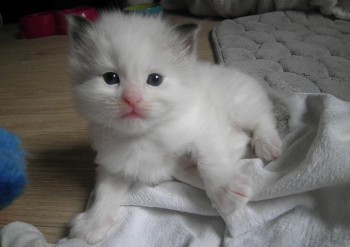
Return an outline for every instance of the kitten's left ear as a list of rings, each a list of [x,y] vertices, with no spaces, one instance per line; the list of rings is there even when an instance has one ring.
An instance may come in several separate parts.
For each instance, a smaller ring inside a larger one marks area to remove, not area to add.
[[[92,23],[88,20],[80,16],[74,15],[70,15],[66,17],[66,18],[68,25],[68,30],[69,36],[73,45],[73,46],[77,45],[79,46],[85,43],[87,38],[87,31],[88,29],[93,27]]]
[[[182,25],[177,26],[173,29],[179,34],[181,45],[181,49],[188,55],[195,54],[197,45],[196,40],[197,34],[199,29],[197,24],[184,24]]]

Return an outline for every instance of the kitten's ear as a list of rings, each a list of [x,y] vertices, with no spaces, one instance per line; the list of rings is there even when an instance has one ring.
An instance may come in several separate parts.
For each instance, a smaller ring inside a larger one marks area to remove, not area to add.
[[[196,48],[197,44],[196,39],[198,31],[198,25],[194,24],[184,24],[182,25],[177,26],[173,29],[179,34],[181,45],[181,49],[188,55],[195,54],[196,52]]]
[[[93,27],[92,23],[88,20],[80,16],[74,15],[70,15],[66,17],[66,18],[68,25],[68,33],[72,43],[73,47],[77,45],[80,46],[87,42],[87,30]]]

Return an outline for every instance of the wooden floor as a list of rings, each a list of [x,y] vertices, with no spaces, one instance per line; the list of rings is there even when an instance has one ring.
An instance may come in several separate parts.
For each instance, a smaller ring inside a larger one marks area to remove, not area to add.
[[[89,194],[94,184],[94,158],[89,146],[86,129],[86,122],[76,114],[72,101],[70,90],[70,82],[67,64],[68,36],[53,36],[35,39],[17,40],[15,36],[19,25],[11,24],[3,27],[0,34],[0,127],[9,129],[14,132],[21,138],[24,149],[29,153],[27,170],[29,179],[29,183],[25,193],[10,206],[0,212],[0,228],[13,221],[21,221],[32,224],[42,231],[49,242],[53,243],[66,235],[68,231],[67,224],[72,216],[83,211]],[[168,13],[164,15],[176,23],[185,23],[194,22],[202,26],[199,35],[198,54],[201,59],[214,60],[209,40],[209,32],[219,20],[196,18],[174,13]]]

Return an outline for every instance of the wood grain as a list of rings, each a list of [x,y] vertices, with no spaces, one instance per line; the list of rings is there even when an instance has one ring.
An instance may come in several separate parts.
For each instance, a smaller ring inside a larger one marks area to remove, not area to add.
[[[27,168],[29,183],[24,194],[11,205],[0,212],[0,227],[14,221],[21,221],[32,224],[42,232],[49,242],[54,243],[66,235],[68,231],[67,224],[73,215],[83,211],[90,192],[94,184],[94,155],[89,146],[86,128],[86,122],[76,114],[73,103],[70,90],[70,82],[67,64],[68,36],[53,36],[34,39],[19,40],[15,38],[19,26],[13,24],[4,26],[0,34],[0,127],[9,129],[14,132],[21,138],[23,147],[29,154],[27,160]],[[198,23],[201,28],[198,35],[198,58],[214,61],[209,41],[209,33],[218,20],[198,18],[176,13],[165,13],[165,17],[176,23]]]

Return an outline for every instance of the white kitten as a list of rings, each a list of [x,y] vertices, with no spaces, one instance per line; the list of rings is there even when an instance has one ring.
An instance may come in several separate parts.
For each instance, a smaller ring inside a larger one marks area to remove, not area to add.
[[[80,112],[89,120],[93,147],[97,152],[96,162],[98,166],[94,202],[87,210],[74,218],[71,223],[71,237],[78,237],[90,243],[95,243],[103,239],[117,221],[117,210],[132,183],[137,182],[155,184],[171,178],[180,157],[186,154],[195,162],[207,193],[215,206],[222,214],[227,214],[247,202],[251,194],[250,181],[235,168],[235,164],[244,154],[250,139],[246,132],[252,133],[252,142],[257,156],[267,161],[275,160],[281,153],[281,142],[276,129],[270,101],[261,86],[252,78],[234,69],[223,68],[212,64],[197,61],[195,53],[195,38],[197,31],[197,26],[193,24],[171,27],[159,18],[147,17],[117,13],[105,13],[97,23],[93,24],[80,17],[69,17],[71,45],[70,65],[74,81],[73,91]]]

